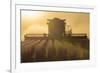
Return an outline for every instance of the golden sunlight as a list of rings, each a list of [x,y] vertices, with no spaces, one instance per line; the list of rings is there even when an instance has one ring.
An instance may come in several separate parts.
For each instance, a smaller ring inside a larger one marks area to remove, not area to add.
[[[41,34],[45,33],[48,34],[48,24],[47,26],[48,19],[52,19],[56,17],[61,19],[65,19],[66,20],[66,24],[70,25],[72,28],[72,32],[75,33],[86,33],[88,36],[89,38],[89,13],[72,12],[59,12],[45,11],[36,11],[32,10],[34,11],[21,11],[21,40],[24,40],[24,35],[29,33],[32,34]]]

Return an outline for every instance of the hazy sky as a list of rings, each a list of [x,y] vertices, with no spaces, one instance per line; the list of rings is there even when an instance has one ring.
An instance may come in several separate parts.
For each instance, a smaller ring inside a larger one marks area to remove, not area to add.
[[[22,40],[24,39],[24,35],[29,33],[33,34],[37,34],[48,33],[48,28],[47,21],[48,23],[47,19],[52,19],[56,17],[62,19],[66,19],[66,25],[70,25],[72,29],[72,33],[86,33],[88,36],[89,38],[89,13],[72,12],[58,12],[44,11],[21,11],[21,40]]]

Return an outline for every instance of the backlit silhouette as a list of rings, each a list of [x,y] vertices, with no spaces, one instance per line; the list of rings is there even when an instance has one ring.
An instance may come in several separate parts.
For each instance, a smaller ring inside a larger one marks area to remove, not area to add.
[[[84,60],[89,59],[89,40],[86,33],[85,34],[81,33],[74,33],[72,32],[73,28],[68,24],[67,25],[67,21],[66,19],[62,19],[57,17],[52,18],[54,19],[47,19],[48,31],[48,35],[47,33],[41,34],[25,34],[24,37],[25,38],[24,41],[21,42],[21,61],[22,63],[31,62],[35,62],[52,61],[62,61],[67,60],[65,61],[70,60]]]

